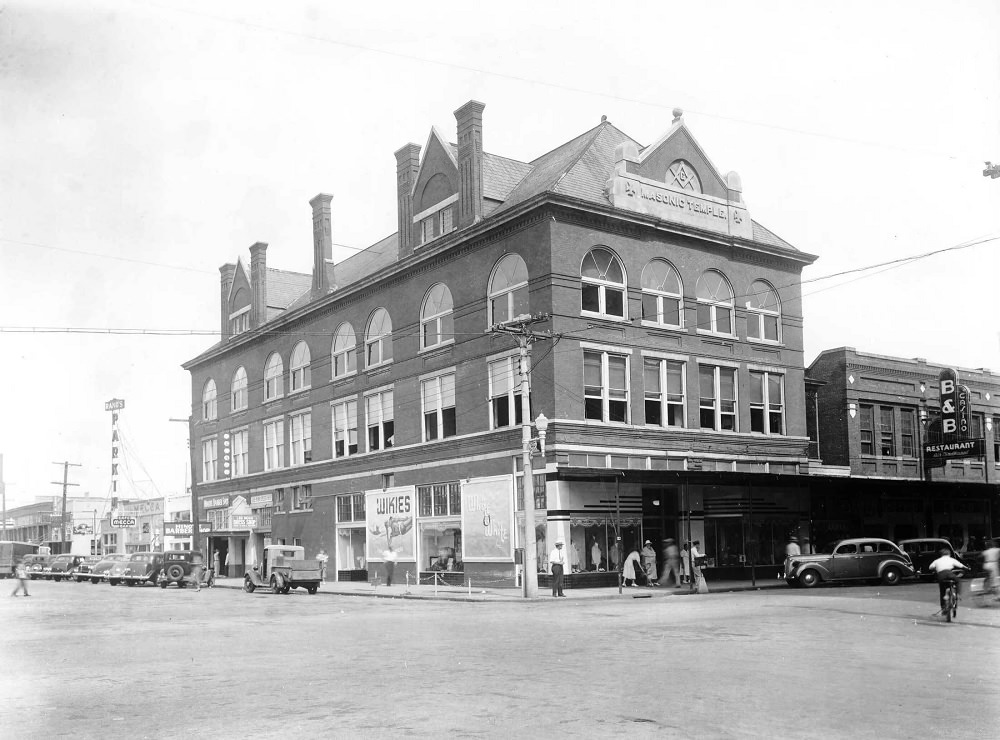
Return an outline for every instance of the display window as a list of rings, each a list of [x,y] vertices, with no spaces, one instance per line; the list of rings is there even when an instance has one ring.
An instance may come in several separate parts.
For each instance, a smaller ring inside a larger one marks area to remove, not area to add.
[[[337,533],[337,565],[339,570],[362,570],[366,569],[365,548],[365,527],[340,527]]]
[[[418,523],[418,527],[422,570],[438,572],[460,572],[464,570],[462,550],[462,533],[459,519],[446,519]]]

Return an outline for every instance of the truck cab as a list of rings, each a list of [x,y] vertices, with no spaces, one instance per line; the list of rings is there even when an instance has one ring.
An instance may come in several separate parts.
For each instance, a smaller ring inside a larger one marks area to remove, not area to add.
[[[269,545],[263,549],[259,562],[246,572],[244,579],[244,590],[248,593],[253,593],[258,587],[270,588],[273,593],[288,593],[293,588],[303,587],[311,595],[317,592],[320,582],[320,566],[318,560],[307,560],[304,556],[304,548],[300,546],[282,545]]]

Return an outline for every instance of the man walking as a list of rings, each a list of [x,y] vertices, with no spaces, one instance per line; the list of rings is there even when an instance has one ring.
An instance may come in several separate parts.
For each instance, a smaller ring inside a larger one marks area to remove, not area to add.
[[[21,560],[15,567],[15,576],[18,580],[18,584],[15,588],[11,595],[13,597],[18,595],[18,591],[23,589],[25,597],[29,596],[27,586],[28,574],[26,564],[24,560]]]
[[[328,554],[324,551],[326,550],[322,548],[316,558],[319,564],[320,574],[320,580],[325,583],[326,577],[327,565],[329,558]]]
[[[565,559],[565,554],[563,550],[564,540],[560,538],[556,540],[555,547],[551,552],[549,558],[550,568],[552,576],[552,597],[563,597],[563,582]]]
[[[391,586],[396,563],[398,559],[398,555],[390,544],[387,549],[383,553],[383,558],[385,567],[386,583],[387,586]]]

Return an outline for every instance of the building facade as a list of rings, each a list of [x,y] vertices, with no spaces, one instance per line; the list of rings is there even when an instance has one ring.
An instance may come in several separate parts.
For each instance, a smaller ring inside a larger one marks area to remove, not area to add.
[[[8,509],[8,526],[6,530],[6,539],[33,543],[50,548],[51,553],[70,553],[78,555],[101,554],[102,519],[107,509],[110,500],[102,497],[80,496],[67,496],[65,500],[65,520],[63,514],[64,498],[59,496],[38,497],[34,503]],[[61,529],[65,521],[65,531]]]
[[[800,283],[801,269],[815,260],[751,219],[738,174],[716,170],[678,111],[661,139],[644,147],[607,121],[528,163],[484,152],[483,105],[472,100],[455,112],[457,145],[432,128],[424,148],[411,143],[396,151],[398,231],[341,263],[332,263],[331,196],[319,194],[311,202],[314,233],[312,275],[288,273],[267,267],[267,243],[253,244],[248,271],[241,260],[221,267],[221,341],[184,365],[192,376],[192,465],[200,518],[211,525],[203,543],[238,576],[268,542],[304,545],[309,557],[326,549],[338,579],[373,578],[388,548],[411,580],[457,573],[476,582],[515,585],[523,520],[522,425],[542,414],[549,419],[543,452],[532,461],[538,563],[558,537],[565,539],[574,574],[613,570],[628,550],[669,537],[698,540],[715,568],[741,569],[749,562],[780,563],[787,536],[808,527],[809,439],[807,435]],[[529,417],[522,414],[519,344],[497,326],[522,326],[522,341],[531,333]]]
[[[858,533],[897,540],[919,537],[946,537],[960,550],[983,550],[984,540],[1000,530],[1000,397],[1000,374],[984,368],[957,370],[958,383],[969,389],[968,430],[949,436],[942,428],[942,373],[952,369],[920,358],[909,359],[888,357],[845,347],[822,351],[806,372],[815,456],[825,465],[846,468],[851,481],[816,481],[812,486],[814,523],[824,542]],[[924,446],[940,447],[960,438],[980,442],[974,456],[942,460],[928,459]]]

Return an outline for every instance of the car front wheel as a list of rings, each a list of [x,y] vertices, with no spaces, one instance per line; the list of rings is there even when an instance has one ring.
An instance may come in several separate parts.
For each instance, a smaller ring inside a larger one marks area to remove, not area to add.
[[[882,577],[882,581],[885,585],[892,586],[898,585],[902,578],[901,571],[895,567],[887,567],[883,573]]]
[[[246,593],[253,593],[256,587],[249,576],[246,576],[244,580],[244,584],[243,588]]]
[[[813,570],[806,570],[798,576],[798,581],[801,586],[805,588],[811,588],[819,584],[820,580],[818,573]]]

